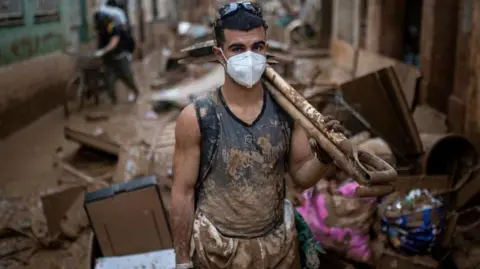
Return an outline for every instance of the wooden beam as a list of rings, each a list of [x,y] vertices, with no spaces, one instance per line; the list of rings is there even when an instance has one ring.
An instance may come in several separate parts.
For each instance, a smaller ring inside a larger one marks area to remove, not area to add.
[[[330,42],[332,35],[333,26],[333,22],[334,14],[333,16],[334,5],[334,1],[332,0],[322,0],[321,5],[320,32],[318,36],[320,48],[327,48],[330,46]]]
[[[480,35],[472,34],[471,40],[469,72],[470,81],[466,96],[465,131],[468,137],[478,146],[480,142],[476,139],[480,138],[480,121],[478,121],[480,114],[480,101],[478,96],[480,81],[480,76],[478,70],[480,70]],[[472,27],[471,32],[476,34],[480,30],[480,3],[477,1],[473,1]]]
[[[454,73],[457,30],[459,1],[429,0],[423,0],[421,29],[420,44],[420,63],[423,79],[421,87],[427,103],[434,108],[444,113],[447,111],[448,98],[452,92],[454,77]]]
[[[397,59],[403,59],[404,31],[406,8],[406,0],[385,1],[379,0],[367,0],[367,24],[366,49],[383,55]]]

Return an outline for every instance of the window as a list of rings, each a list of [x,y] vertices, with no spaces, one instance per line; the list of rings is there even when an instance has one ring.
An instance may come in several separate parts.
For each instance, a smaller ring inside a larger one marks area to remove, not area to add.
[[[36,0],[35,18],[35,22],[38,23],[45,22],[56,21],[60,19],[59,8],[59,0]]]
[[[0,26],[17,25],[22,24],[23,22],[23,16],[22,1],[18,0],[0,0]]]

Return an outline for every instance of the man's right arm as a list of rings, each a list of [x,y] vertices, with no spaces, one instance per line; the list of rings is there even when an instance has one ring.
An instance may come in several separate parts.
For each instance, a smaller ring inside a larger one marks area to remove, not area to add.
[[[198,175],[200,159],[200,131],[194,106],[190,105],[185,108],[177,119],[175,133],[174,173],[174,179],[172,189],[171,225],[173,233],[174,247],[176,252],[177,264],[187,263],[190,262],[190,243],[194,218],[195,188]]]

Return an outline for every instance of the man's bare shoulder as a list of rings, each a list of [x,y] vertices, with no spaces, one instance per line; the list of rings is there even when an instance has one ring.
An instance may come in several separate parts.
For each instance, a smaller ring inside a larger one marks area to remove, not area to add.
[[[184,108],[177,119],[176,124],[175,133],[176,141],[184,143],[187,145],[198,144],[200,141],[200,136],[201,136],[195,108],[194,104],[190,104]],[[179,143],[176,144],[179,145]]]

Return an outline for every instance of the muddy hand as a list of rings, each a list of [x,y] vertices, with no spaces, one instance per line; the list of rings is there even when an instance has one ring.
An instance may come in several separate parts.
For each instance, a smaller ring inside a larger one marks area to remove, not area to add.
[[[315,152],[317,157],[322,163],[327,164],[331,164],[333,161],[332,157],[321,147],[318,144],[315,140],[311,139],[309,139],[310,145],[312,149],[313,152]],[[335,118],[331,116],[325,116],[324,119],[324,125],[327,130],[346,135],[347,131],[344,126],[342,126],[338,120],[335,120]]]
[[[333,131],[337,133],[341,133],[345,135],[347,134],[347,131],[345,127],[337,120],[332,116],[325,116],[324,119],[324,124],[325,128],[329,131]]]

